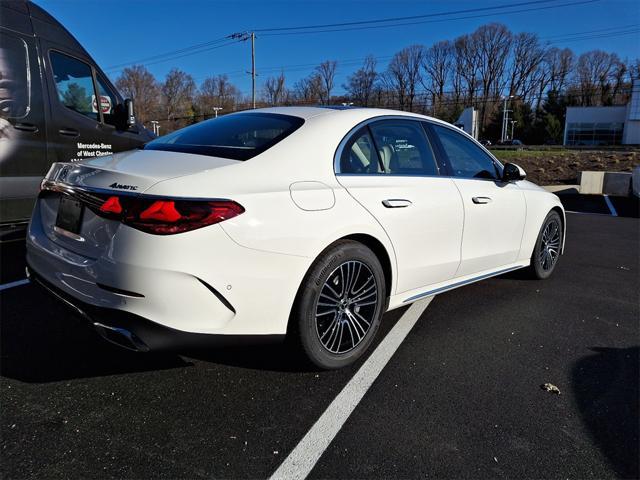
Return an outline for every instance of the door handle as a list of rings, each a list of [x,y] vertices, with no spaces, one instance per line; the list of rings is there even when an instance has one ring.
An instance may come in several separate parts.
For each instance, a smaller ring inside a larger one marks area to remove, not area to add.
[[[36,125],[25,123],[17,123],[13,125],[14,128],[18,130],[30,132],[38,132],[38,128]]]
[[[387,208],[403,208],[412,205],[412,201],[405,199],[387,199],[382,201],[382,204]]]
[[[478,204],[487,204],[491,202],[493,200],[489,197],[472,197],[472,199],[473,203]]]
[[[63,128],[59,130],[59,133],[62,135],[74,137],[78,137],[79,136],[79,132],[77,130],[68,128]]]

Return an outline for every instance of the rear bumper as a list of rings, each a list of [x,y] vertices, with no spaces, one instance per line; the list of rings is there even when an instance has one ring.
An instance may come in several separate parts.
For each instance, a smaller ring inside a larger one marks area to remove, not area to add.
[[[37,202],[27,236],[27,261],[32,271],[76,305],[87,305],[86,311],[116,311],[118,315],[131,314],[174,332],[177,337],[182,333],[228,336],[279,335],[286,334],[289,315],[298,287],[311,262],[309,258],[254,250],[238,245],[217,225],[176,235],[158,236],[148,234],[126,227],[93,222],[91,218],[83,224],[94,229],[95,235],[84,235],[89,240],[75,245],[73,240],[58,237],[50,227],[56,207]],[[107,318],[104,325],[112,325]]]
[[[66,306],[79,318],[106,340],[121,347],[140,352],[155,351],[174,351],[195,348],[218,347],[243,344],[248,345],[258,345],[284,342],[285,335],[222,335],[185,332],[164,326],[137,315],[125,311],[109,308],[99,307],[83,302],[69,295],[49,282],[28,266],[27,271],[30,280]]]

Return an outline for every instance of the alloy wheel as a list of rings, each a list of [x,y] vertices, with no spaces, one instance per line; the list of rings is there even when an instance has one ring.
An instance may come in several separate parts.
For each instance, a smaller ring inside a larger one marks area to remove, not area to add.
[[[545,271],[550,271],[554,266],[557,260],[559,253],[561,236],[560,231],[560,226],[557,220],[551,220],[544,228],[540,245],[539,259],[540,267]]]
[[[343,263],[333,270],[323,285],[317,302],[315,315],[316,325],[316,332],[321,343],[326,350],[334,354],[344,354],[355,348],[366,336],[375,318],[378,299],[378,286],[373,272],[364,262],[352,260]]]

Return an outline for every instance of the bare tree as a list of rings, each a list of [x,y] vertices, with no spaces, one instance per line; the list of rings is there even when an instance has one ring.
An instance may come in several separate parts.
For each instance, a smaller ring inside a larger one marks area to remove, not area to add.
[[[215,115],[214,107],[220,107],[226,112],[233,111],[240,97],[240,93],[237,87],[231,83],[226,75],[219,75],[206,78],[202,83],[197,98],[197,104],[204,117],[209,117]]]
[[[167,75],[165,81],[161,87],[166,117],[170,121],[174,121],[179,117],[184,117],[190,115],[192,111],[194,96],[196,89],[196,85],[192,76],[178,69],[174,68]],[[179,121],[172,127],[183,126],[187,122]]]
[[[453,59],[453,44],[449,41],[440,41],[427,49],[424,53],[422,64],[425,73],[422,78],[422,83],[425,89],[430,93],[433,110],[433,115],[438,115],[441,105],[444,100],[445,90],[448,80],[452,77]]]
[[[546,55],[546,62],[549,66],[549,89],[558,92],[562,91],[565,87],[569,77],[574,68],[575,60],[575,55],[569,48],[561,49],[555,47],[550,49],[549,49]]]
[[[421,68],[424,55],[424,47],[421,45],[412,45],[396,53],[393,57],[384,76],[385,82],[397,97],[399,108],[403,110],[413,110],[417,87],[421,81]]]
[[[378,75],[376,71],[376,59],[372,56],[367,56],[362,67],[347,79],[347,84],[343,86],[348,93],[351,99],[357,104],[363,106],[369,106],[373,99],[374,89]]]
[[[514,39],[513,54],[509,83],[509,93],[512,95],[517,95],[522,101],[526,102],[529,96],[535,88],[534,76],[538,70],[538,68],[545,58],[546,52],[545,48],[541,45],[536,34],[528,33],[521,33],[516,35]]]
[[[284,71],[277,77],[270,77],[266,80],[264,88],[267,103],[271,105],[278,105],[284,103],[286,100],[287,94],[285,84],[285,80]]]
[[[481,89],[480,118],[480,125],[484,126],[487,118],[488,109],[499,99],[502,88],[502,82],[507,65],[508,58],[512,42],[512,34],[503,24],[492,23],[478,28],[471,36],[469,42],[470,54],[475,56],[474,60],[477,73],[478,82]]]
[[[321,102],[323,87],[321,77],[316,73],[314,73],[309,76],[300,80],[294,84],[293,93],[295,102],[303,104],[312,104]]]
[[[582,105],[591,105],[597,102],[596,98],[599,92],[601,100],[606,87],[610,81],[612,73],[619,62],[619,59],[616,54],[612,54],[599,50],[594,50],[582,54],[579,56],[576,69],[576,79],[581,92]]]
[[[159,106],[160,89],[154,76],[142,65],[137,65],[123,69],[121,74],[117,79],[115,84],[118,89],[125,97],[132,98],[135,102],[136,117],[143,123],[153,119],[157,112]]]
[[[474,43],[470,35],[464,35],[457,38],[454,43],[454,48],[455,74],[458,78],[454,79],[458,89],[459,100],[468,106],[473,105],[476,92],[479,86],[478,73],[478,57]]]
[[[329,104],[331,99],[331,92],[333,88],[337,65],[337,61],[324,61],[315,70],[321,81],[322,88],[320,92],[320,102],[324,104]]]

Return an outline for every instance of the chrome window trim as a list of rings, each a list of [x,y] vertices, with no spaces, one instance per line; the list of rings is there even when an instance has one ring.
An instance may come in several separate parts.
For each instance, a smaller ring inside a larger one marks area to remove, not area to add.
[[[441,172],[437,175],[424,175],[381,173],[342,173],[340,170],[340,159],[344,150],[345,145],[350,141],[353,135],[362,128],[367,126],[372,123],[384,120],[405,120],[439,126],[450,129],[463,137],[471,140],[476,146],[480,147],[499,168],[501,172],[504,166],[494,155],[479,142],[462,130],[445,123],[436,122],[429,118],[424,118],[400,115],[383,115],[367,119],[359,123],[348,131],[339,144],[334,155],[334,174],[337,176],[355,176],[410,177],[442,178],[459,179],[481,181],[502,182],[502,179],[490,179],[459,177],[454,175],[447,175],[446,172],[442,172],[434,151],[434,159],[439,172]],[[434,149],[428,136],[425,131],[425,137],[432,151]]]
[[[339,144],[334,155],[334,174],[337,176],[346,175],[369,176],[374,175],[387,176],[385,177],[396,176],[423,177],[428,175],[400,174],[384,173],[358,174],[344,173],[340,172],[340,159],[344,150],[345,145],[351,140],[353,135],[362,128],[367,126],[372,123],[387,120],[401,120],[421,123],[427,120],[424,118],[400,115],[382,115],[364,120],[352,128],[343,138]],[[424,136],[427,143],[433,154],[433,158],[437,169],[440,170],[435,152],[428,137],[425,132]],[[433,177],[442,177],[445,175],[439,174],[437,175],[429,175]]]

